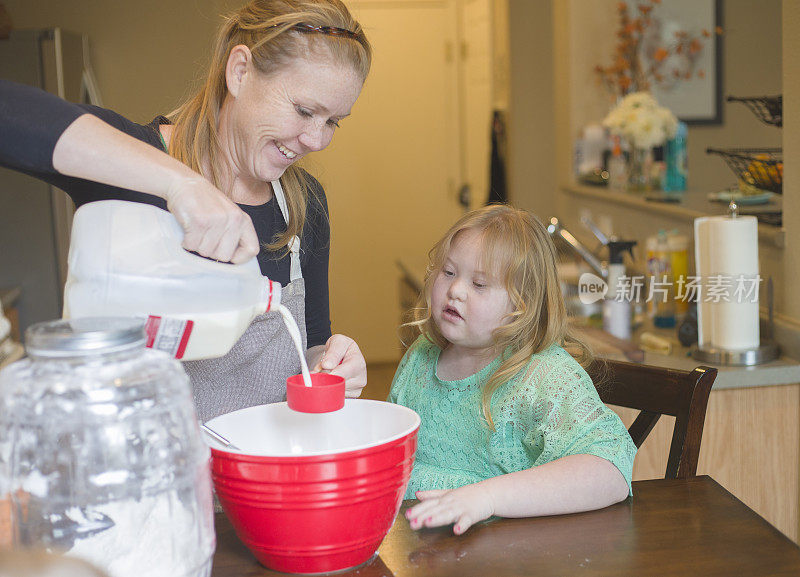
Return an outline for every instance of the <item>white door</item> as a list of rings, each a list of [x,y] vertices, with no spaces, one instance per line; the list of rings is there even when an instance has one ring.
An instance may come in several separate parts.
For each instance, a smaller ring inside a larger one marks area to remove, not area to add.
[[[458,27],[456,0],[353,0],[346,3],[365,28],[375,52],[371,73],[351,116],[343,121],[329,149],[308,159],[306,166],[325,186],[331,213],[332,239],[330,281],[333,330],[355,337],[369,362],[395,361],[401,353],[397,330],[400,320],[398,259],[422,280],[430,247],[464,211],[458,202],[458,188],[463,181],[461,141],[457,31]]]

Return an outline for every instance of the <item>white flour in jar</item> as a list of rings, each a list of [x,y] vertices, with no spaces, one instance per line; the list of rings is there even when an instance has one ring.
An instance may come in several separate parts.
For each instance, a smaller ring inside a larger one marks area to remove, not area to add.
[[[175,577],[207,575],[214,546],[214,538],[206,534],[203,521],[182,505],[175,493],[166,493],[154,497],[144,498],[140,501],[126,500],[112,503],[96,508],[95,512],[103,513],[113,520],[114,526],[99,533],[77,540],[67,554],[90,562],[107,572],[110,577]],[[66,514],[74,516],[73,520],[80,523],[82,515],[77,509]]]

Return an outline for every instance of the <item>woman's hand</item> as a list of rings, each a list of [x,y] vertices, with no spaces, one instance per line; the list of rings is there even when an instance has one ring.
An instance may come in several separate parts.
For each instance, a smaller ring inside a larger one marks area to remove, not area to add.
[[[448,490],[417,491],[416,496],[421,502],[407,510],[405,514],[410,523],[411,529],[419,529],[423,527],[434,527],[454,523],[453,532],[457,535],[463,534],[469,527],[478,522],[488,518],[494,514],[494,509],[490,493],[478,484],[470,484],[456,489]]]
[[[313,372],[326,372],[344,377],[346,385],[346,397],[352,398],[359,397],[364,387],[367,383],[366,362],[356,342],[352,339],[340,334],[334,334],[327,341],[322,355],[312,369]]]
[[[194,177],[179,179],[171,186],[166,196],[168,208],[178,221],[184,230],[183,248],[194,251],[203,256],[224,262],[240,263],[248,261],[259,252],[259,243],[250,217],[208,181],[199,174]]]

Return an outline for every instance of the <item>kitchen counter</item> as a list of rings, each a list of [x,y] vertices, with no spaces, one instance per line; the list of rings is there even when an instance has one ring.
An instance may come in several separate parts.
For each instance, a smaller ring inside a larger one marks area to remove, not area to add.
[[[676,336],[676,329],[661,329],[649,326],[641,327],[634,333],[633,342],[638,343],[639,335],[646,331],[672,342],[672,351],[669,355],[645,351],[642,364],[657,366],[672,369],[691,370],[700,365],[712,366],[718,368],[718,375],[713,386],[713,390],[749,387],[795,384],[800,382],[800,362],[785,356],[764,364],[746,367],[714,365],[696,360],[690,354],[688,348],[682,346]],[[588,337],[587,342],[596,352],[597,356],[608,359],[631,362],[620,350]]]

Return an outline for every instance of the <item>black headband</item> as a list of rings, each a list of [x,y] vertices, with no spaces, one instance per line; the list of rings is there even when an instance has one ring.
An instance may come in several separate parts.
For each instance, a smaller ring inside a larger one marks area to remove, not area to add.
[[[330,26],[314,26],[309,24],[302,23],[296,24],[291,27],[294,30],[306,33],[320,33],[333,36],[341,36],[351,38],[355,40],[359,40],[358,34],[347,29]]]

